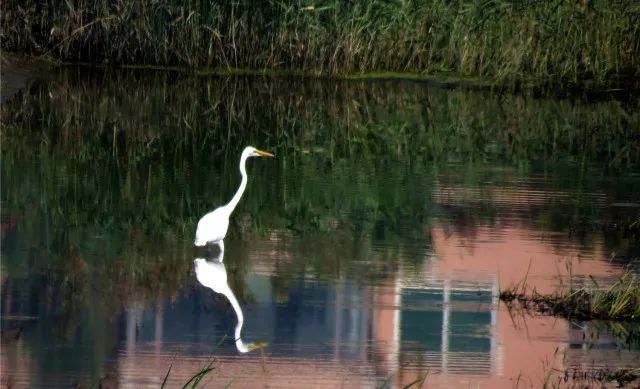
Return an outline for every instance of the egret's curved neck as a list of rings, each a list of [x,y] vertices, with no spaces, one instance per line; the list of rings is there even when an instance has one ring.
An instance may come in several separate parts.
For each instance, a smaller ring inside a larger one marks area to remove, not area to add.
[[[243,153],[240,160],[239,167],[241,175],[241,182],[239,187],[237,191],[231,200],[225,206],[229,214],[233,211],[239,202],[246,188],[248,179],[247,180],[246,165],[246,161],[249,155]]]

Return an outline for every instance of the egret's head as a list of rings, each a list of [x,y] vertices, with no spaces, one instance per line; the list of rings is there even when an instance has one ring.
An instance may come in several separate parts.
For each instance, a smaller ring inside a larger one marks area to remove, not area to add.
[[[271,153],[254,148],[256,147],[249,146],[244,149],[243,154],[248,156],[246,157],[273,157],[275,156]]]

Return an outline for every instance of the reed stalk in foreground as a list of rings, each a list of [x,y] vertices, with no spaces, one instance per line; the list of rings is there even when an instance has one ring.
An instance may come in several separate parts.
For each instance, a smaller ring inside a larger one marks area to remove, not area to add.
[[[560,316],[573,319],[584,320],[596,319],[622,321],[640,321],[640,284],[634,274],[627,273],[609,288],[603,290],[597,289],[591,290],[585,287],[571,288],[567,291],[547,295],[538,293],[535,289],[529,294],[525,293],[526,287],[522,285],[517,285],[501,291],[499,297],[510,307],[516,302],[524,309],[555,316]]]

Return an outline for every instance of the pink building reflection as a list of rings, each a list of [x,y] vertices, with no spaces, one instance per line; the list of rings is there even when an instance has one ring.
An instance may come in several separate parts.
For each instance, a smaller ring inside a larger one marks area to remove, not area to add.
[[[254,300],[243,304],[245,323],[243,336],[252,341],[268,341],[269,347],[247,354],[235,353],[235,348],[213,351],[212,347],[233,321],[230,305],[215,300],[215,293],[195,287],[192,295],[168,301],[130,303],[123,313],[120,341],[113,356],[103,367],[109,386],[127,388],[158,388],[171,365],[168,387],[182,386],[191,376],[213,361],[214,371],[203,380],[204,387],[274,387],[281,388],[326,387],[380,387],[381,383],[399,388],[426,376],[426,387],[469,387],[492,388],[539,387],[557,370],[572,366],[631,366],[637,363],[637,353],[597,349],[590,350],[581,336],[584,330],[561,319],[510,312],[497,300],[498,289],[526,281],[527,288],[547,294],[570,283],[587,283],[591,274],[601,279],[618,275],[621,269],[606,260],[602,242],[594,237],[587,246],[575,242],[565,233],[551,233],[532,228],[526,219],[503,210],[489,222],[472,221],[457,225],[445,218],[424,228],[425,239],[429,244],[418,262],[395,252],[393,259],[367,244],[351,245],[352,262],[361,262],[366,267],[388,262],[394,265],[374,285],[357,283],[338,274],[329,282],[317,279],[312,272],[302,271],[303,277],[279,289],[276,279],[286,265],[300,261],[293,246],[306,244],[290,234],[275,231],[248,247],[241,242],[229,245],[227,253],[245,257],[249,263],[245,284]],[[455,188],[435,189],[432,201],[444,207],[478,200],[526,214],[526,208],[543,207],[554,193],[484,188],[481,193]],[[38,361],[22,340],[10,346],[3,345],[1,364],[4,386],[26,387]],[[322,261],[337,261],[346,249],[330,240],[312,251]]]

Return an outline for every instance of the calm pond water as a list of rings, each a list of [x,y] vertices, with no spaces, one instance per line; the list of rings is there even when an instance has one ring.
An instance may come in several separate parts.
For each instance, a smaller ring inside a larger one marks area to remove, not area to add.
[[[2,189],[2,347],[0,353],[3,387],[160,387],[166,375],[168,387],[180,387],[209,364],[214,370],[199,383],[204,387],[401,387],[426,376],[425,387],[540,387],[545,382],[557,383],[565,368],[640,368],[640,346],[620,335],[639,326],[592,322],[577,322],[510,311],[496,298],[499,289],[522,281],[544,293],[575,284],[609,284],[627,268],[638,271],[639,241],[622,230],[640,216],[640,104],[638,100],[586,102],[440,89],[420,83],[398,81],[348,82],[255,78],[213,78],[161,73],[66,69],[30,83],[21,95],[3,104]],[[249,186],[231,221],[224,257],[192,246],[197,218],[231,198],[239,182],[238,156],[248,144],[277,153],[277,158],[249,160]]]

